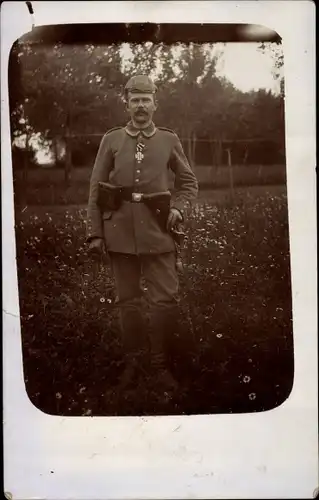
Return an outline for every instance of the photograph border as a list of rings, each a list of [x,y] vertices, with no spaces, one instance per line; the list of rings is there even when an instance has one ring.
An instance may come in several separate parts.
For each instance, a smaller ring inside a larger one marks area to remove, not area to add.
[[[261,1],[255,2],[164,2],[131,2],[78,2],[75,10],[70,2],[34,2],[34,14],[31,18],[24,2],[4,2],[1,12],[1,82],[2,106],[1,111],[3,303],[4,458],[4,482],[7,495],[15,499],[39,498],[54,499],[191,498],[243,498],[312,497],[318,485],[317,286],[316,205],[315,67],[315,4],[308,1]],[[294,386],[288,399],[280,407],[261,413],[253,414],[147,417],[60,417],[45,414],[32,405],[26,393],[23,374],[21,334],[16,262],[9,106],[8,99],[8,60],[12,44],[30,29],[33,21],[39,26],[64,22],[124,22],[120,12],[125,12],[125,22],[175,22],[183,16],[183,22],[199,23],[203,22],[259,24],[275,29],[282,38],[285,58],[286,154],[293,312],[294,358],[295,369]]]

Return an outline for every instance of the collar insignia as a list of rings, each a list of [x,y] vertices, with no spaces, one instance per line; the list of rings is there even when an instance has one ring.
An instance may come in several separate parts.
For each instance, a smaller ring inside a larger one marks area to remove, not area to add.
[[[126,125],[125,130],[127,134],[133,137],[137,137],[140,133],[141,134],[148,138],[152,136],[156,133],[156,128],[154,123],[152,121],[150,124],[146,129],[139,129],[135,127],[131,121]]]

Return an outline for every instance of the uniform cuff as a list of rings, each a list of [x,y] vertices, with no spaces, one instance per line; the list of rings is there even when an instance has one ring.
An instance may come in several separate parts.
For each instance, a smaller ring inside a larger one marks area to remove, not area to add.
[[[176,202],[172,202],[171,207],[169,208],[178,210],[183,218],[184,220],[185,214],[185,206],[183,202],[174,201]]]

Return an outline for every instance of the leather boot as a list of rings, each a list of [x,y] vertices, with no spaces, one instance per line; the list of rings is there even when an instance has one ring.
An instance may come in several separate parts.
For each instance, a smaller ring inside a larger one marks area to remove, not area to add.
[[[123,307],[120,311],[120,323],[122,335],[122,340],[124,352],[125,367],[119,381],[118,388],[122,390],[136,384],[141,376],[144,376],[145,370],[145,365],[147,350],[145,326],[140,310],[136,307]]]
[[[121,374],[119,382],[117,386],[118,390],[124,390],[136,385],[138,381],[140,374],[140,365],[138,362],[138,356],[134,356],[134,354],[130,354],[125,356],[125,367],[123,373]]]
[[[171,335],[176,325],[176,315],[173,319],[174,314],[172,314],[173,311],[162,308],[160,309],[155,309],[151,310],[150,315],[149,329],[150,337],[151,361],[151,368],[155,379],[161,388],[169,390],[176,390],[179,384],[170,371],[167,366],[166,345],[166,337]]]
[[[179,385],[177,381],[173,376],[169,369],[167,368],[166,363],[165,355],[158,353],[152,353],[151,362],[151,366],[153,373],[155,379],[160,388],[165,390],[176,390]]]

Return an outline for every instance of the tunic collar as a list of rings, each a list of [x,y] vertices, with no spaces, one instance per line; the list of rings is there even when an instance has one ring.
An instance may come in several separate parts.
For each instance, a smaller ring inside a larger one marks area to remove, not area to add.
[[[137,137],[140,133],[144,135],[146,137],[150,137],[154,135],[156,131],[155,123],[151,122],[150,124],[147,128],[143,129],[139,129],[135,127],[131,121],[126,125],[125,129],[126,133],[130,135],[130,136]]]

